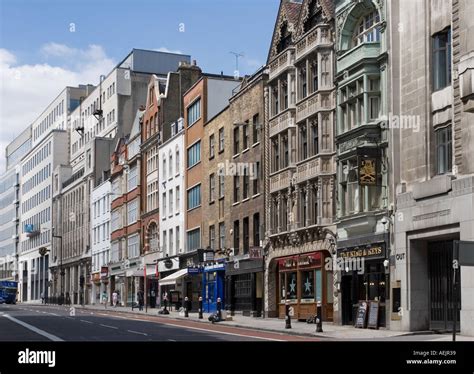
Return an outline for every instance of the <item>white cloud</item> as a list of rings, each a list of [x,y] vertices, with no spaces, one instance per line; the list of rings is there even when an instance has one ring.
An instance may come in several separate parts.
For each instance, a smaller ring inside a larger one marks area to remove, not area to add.
[[[41,48],[41,54],[47,58],[54,58],[54,63],[28,64],[16,64],[17,59],[13,53],[4,49],[0,49],[0,173],[4,172],[5,164],[4,156],[6,145],[10,142],[40,115],[47,105],[67,86],[75,86],[88,83],[97,84],[101,74],[107,74],[115,65],[114,61],[108,57],[102,47],[97,45],[91,45],[84,49],[71,48],[65,45],[54,43],[48,43]],[[58,65],[58,59],[63,63]]]
[[[171,50],[165,47],[161,47],[157,49],[154,50],[161,52],[172,53],[179,54],[183,54],[183,52],[179,50]]]

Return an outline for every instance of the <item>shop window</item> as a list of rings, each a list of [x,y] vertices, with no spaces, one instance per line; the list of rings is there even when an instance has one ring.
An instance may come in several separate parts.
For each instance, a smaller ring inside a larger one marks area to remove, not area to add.
[[[297,272],[290,272],[286,274],[286,298],[292,300],[297,299]]]
[[[317,269],[315,270],[316,286],[316,301],[322,301],[322,274],[321,269]]]
[[[302,271],[301,274],[301,298],[304,299],[314,299],[315,295],[315,291],[314,276],[315,273],[313,269],[309,271]]]

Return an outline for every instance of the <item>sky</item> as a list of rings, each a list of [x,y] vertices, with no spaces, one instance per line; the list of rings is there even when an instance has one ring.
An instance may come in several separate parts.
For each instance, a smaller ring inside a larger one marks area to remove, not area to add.
[[[90,83],[97,84],[101,74],[106,74],[134,48],[150,49],[189,54],[205,72],[233,75],[236,68],[236,59],[232,52],[244,55],[239,58],[239,71],[241,75],[250,74],[266,63],[267,57],[279,4],[278,0],[0,0],[0,174],[5,168],[5,147],[40,114],[64,87]]]

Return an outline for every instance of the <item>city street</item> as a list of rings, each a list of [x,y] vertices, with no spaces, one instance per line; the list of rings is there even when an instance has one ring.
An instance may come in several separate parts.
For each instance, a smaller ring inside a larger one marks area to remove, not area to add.
[[[316,341],[320,339],[287,335],[219,325],[203,324],[198,322],[171,320],[165,317],[124,315],[116,312],[82,310],[78,308],[75,309],[75,316],[70,316],[69,308],[58,306],[30,305],[11,305],[1,304],[0,309],[0,341],[153,341],[168,342],[215,341]]]

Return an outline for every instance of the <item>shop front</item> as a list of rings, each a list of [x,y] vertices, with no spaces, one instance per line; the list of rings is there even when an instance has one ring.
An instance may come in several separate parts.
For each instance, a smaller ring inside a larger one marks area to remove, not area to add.
[[[100,304],[101,302],[101,279],[100,272],[96,272],[91,274],[92,286],[92,293],[91,304]]]
[[[231,314],[240,313],[245,316],[249,316],[260,317],[262,312],[263,282],[263,262],[262,258],[253,258],[248,255],[242,256],[234,256],[231,261],[227,262],[226,267],[226,273],[225,298],[226,302],[225,307]]]
[[[356,247],[353,240],[338,243],[337,256],[338,263],[341,264],[341,280],[340,287],[342,306],[342,324],[349,325],[354,325],[360,302],[364,301],[369,302],[377,302],[379,305],[378,325],[382,327],[386,327],[386,307],[388,306],[389,292],[389,262],[387,258],[387,244],[385,235],[380,235],[376,237],[372,236],[364,238],[359,238]],[[345,245],[353,243],[350,247]]]
[[[157,292],[157,302],[161,308],[164,306],[164,297],[166,296],[168,304],[172,301],[175,305],[179,303],[181,286],[182,286],[182,278],[186,277],[186,272],[179,268],[179,257],[167,257],[158,260],[158,268],[159,276]]]
[[[212,249],[208,249],[198,248],[200,249],[183,254],[179,257],[180,269],[186,269],[186,275],[183,279],[179,294],[180,302],[187,296],[191,304],[191,311],[197,311],[199,307],[199,297],[202,296],[204,301],[203,288],[203,270],[206,262],[212,262],[214,259],[214,252]],[[222,305],[224,309],[224,304],[222,304]]]
[[[293,318],[301,320],[305,320],[309,317],[316,315],[318,303],[321,303],[323,320],[328,321],[333,321],[333,271],[325,268],[326,258],[331,257],[329,253],[325,251],[318,251],[286,257],[277,258],[278,272],[277,283],[278,281],[278,294],[279,318],[284,318],[286,309],[284,304],[288,301],[293,309]]]
[[[224,309],[225,305],[225,289],[224,285],[225,275],[225,262],[215,263],[204,266],[202,272],[203,308],[203,312],[212,313],[216,312],[218,299],[220,298],[221,302],[221,308]]]

